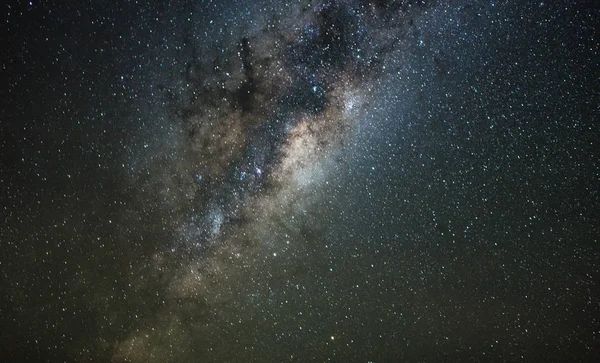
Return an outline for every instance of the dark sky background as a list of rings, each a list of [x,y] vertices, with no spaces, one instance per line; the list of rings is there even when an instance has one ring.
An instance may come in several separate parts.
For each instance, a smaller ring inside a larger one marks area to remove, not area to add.
[[[593,1],[295,1],[167,1],[155,4],[133,1],[85,1],[74,3],[33,0],[2,4],[0,71],[0,360],[10,362],[214,362],[593,361],[600,356],[600,195],[600,88],[598,30],[600,11]]]

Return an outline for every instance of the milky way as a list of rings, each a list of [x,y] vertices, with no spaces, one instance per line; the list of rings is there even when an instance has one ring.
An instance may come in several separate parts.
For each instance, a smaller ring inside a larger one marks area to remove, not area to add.
[[[160,196],[179,217],[172,220],[178,233],[170,253],[186,254],[165,289],[163,305],[147,328],[131,333],[116,349],[116,358],[161,361],[168,358],[153,352],[162,351],[165,344],[189,344],[189,336],[210,336],[214,323],[192,328],[181,323],[182,315],[214,315],[231,325],[242,324],[240,310],[244,320],[253,320],[265,312],[258,306],[265,298],[270,304],[282,306],[291,303],[283,299],[287,285],[293,285],[289,277],[302,267],[302,258],[310,258],[312,235],[328,228],[319,217],[329,211],[319,211],[315,203],[330,200],[322,188],[335,180],[334,173],[348,174],[344,151],[346,143],[352,142],[359,123],[364,116],[372,88],[385,69],[385,60],[399,43],[398,39],[407,28],[414,11],[409,7],[393,7],[397,14],[382,20],[381,13],[388,9],[362,3],[329,3],[294,9],[299,18],[269,22],[267,26],[219,49],[215,59],[190,59],[182,76],[184,88],[177,92],[165,87],[166,95],[180,94],[170,99],[170,107],[181,127],[179,144],[168,166],[150,166],[152,175],[147,182],[152,193]],[[166,251],[160,251],[153,257],[151,274],[162,274]],[[239,311],[222,311],[223,307],[233,303]],[[380,39],[385,28],[388,39]]]
[[[598,354],[599,200],[598,138],[598,44],[593,35],[600,14],[583,3],[368,1],[357,0],[280,2],[266,1],[174,1],[157,5],[89,3],[78,8],[35,1],[8,5],[2,31],[12,41],[2,60],[1,159],[1,289],[0,322],[3,327],[0,361],[220,362],[586,360]]]
[[[383,22],[377,15],[378,7],[362,4],[335,4],[310,5],[293,11],[300,13],[298,20],[274,21],[235,42],[217,46],[215,58],[191,59],[186,63],[178,90],[160,85],[168,99],[179,134],[175,155],[169,155],[169,165],[152,168],[162,168],[159,177],[150,177],[152,193],[164,194],[163,199],[172,201],[172,209],[194,207],[194,216],[204,221],[200,229],[215,235],[215,218],[235,219],[239,209],[246,201],[248,194],[261,194],[262,189],[277,188],[290,183],[310,183],[310,168],[318,168],[321,160],[339,149],[356,126],[373,81],[385,68],[382,61],[394,47],[393,41],[381,42],[369,33],[380,34],[385,24],[408,23],[408,14],[398,9],[398,16]],[[398,36],[404,25],[388,28],[390,37]]]

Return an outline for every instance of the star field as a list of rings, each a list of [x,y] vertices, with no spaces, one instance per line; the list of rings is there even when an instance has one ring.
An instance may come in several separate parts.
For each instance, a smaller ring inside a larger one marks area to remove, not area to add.
[[[15,1],[3,6],[0,100],[0,283],[1,360],[20,362],[272,362],[507,361],[593,361],[599,354],[599,212],[598,42],[595,35],[600,13],[591,3],[392,1],[173,1],[159,5],[127,1],[112,4],[92,0],[73,7],[50,1]]]

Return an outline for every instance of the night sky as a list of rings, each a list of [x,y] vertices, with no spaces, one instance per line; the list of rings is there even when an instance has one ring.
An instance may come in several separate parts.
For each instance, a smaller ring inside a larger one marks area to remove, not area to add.
[[[591,361],[600,356],[600,85],[599,9],[594,1],[389,1],[383,0],[229,1],[189,0],[156,2],[91,0],[76,2],[31,0],[2,5],[0,71],[0,360],[4,362],[314,362]]]

